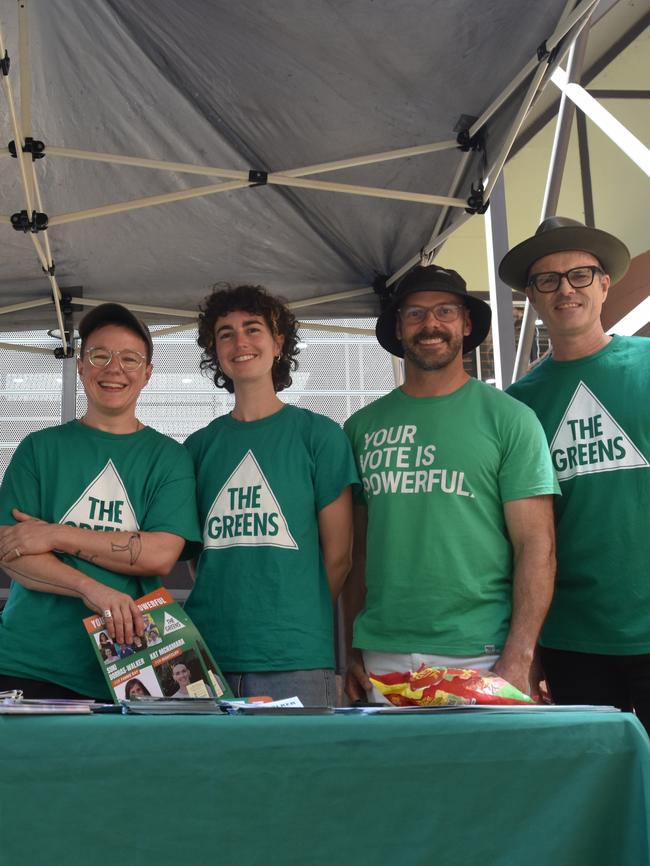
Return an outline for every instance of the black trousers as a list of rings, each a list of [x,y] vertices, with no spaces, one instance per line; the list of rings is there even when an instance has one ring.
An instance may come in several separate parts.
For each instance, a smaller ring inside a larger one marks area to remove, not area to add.
[[[0,674],[0,691],[9,691],[17,689],[22,690],[24,698],[35,699],[89,699],[89,696],[80,694],[59,685],[45,681],[35,680],[22,677],[16,677]]]
[[[629,712],[633,711],[650,734],[650,654],[628,655],[609,655],[575,652],[541,647],[541,661],[553,701],[558,704],[579,704],[610,705]]]

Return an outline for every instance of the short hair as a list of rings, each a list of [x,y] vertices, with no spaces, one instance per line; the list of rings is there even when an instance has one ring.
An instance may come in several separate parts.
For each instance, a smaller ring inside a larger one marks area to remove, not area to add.
[[[221,369],[217,356],[214,329],[218,319],[236,311],[244,311],[262,317],[274,338],[283,337],[283,343],[280,356],[272,369],[273,389],[278,392],[292,385],[291,372],[297,369],[298,341],[296,318],[281,298],[270,295],[263,286],[239,285],[234,287],[227,283],[218,283],[213,286],[213,293],[206,297],[200,308],[198,327],[198,344],[203,350],[200,366],[202,372],[209,371],[216,387],[225,389],[230,393],[234,393],[234,382]]]
[[[147,364],[151,363],[153,351],[153,345],[150,331],[146,323],[133,314],[128,308],[121,304],[115,303],[104,303],[95,307],[85,314],[81,320],[78,329],[81,340],[80,351],[80,358],[84,356],[87,341],[93,332],[108,325],[116,325],[126,328],[143,340],[146,347],[146,358]]]

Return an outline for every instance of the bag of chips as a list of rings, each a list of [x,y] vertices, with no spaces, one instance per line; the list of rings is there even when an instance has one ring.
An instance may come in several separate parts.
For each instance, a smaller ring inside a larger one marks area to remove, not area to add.
[[[470,704],[505,705],[530,704],[535,701],[495,673],[472,669],[427,667],[424,663],[416,672],[398,672],[379,675],[369,673],[370,681],[386,698],[394,706],[446,706]]]

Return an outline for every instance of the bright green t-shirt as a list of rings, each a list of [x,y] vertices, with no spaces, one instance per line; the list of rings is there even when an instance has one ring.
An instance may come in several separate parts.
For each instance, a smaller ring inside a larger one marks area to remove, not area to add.
[[[255,422],[240,422],[226,414],[188,438],[186,445],[194,461],[200,519],[203,526],[203,550],[198,563],[195,587],[185,606],[224,671],[286,671],[334,667],[332,602],[319,544],[318,513],[339,496],[345,487],[359,482],[349,444],[342,430],[331,419],[288,404],[275,414]]]
[[[16,449],[0,489],[0,524],[16,523],[10,512],[13,507],[51,523],[69,524],[102,531],[158,531],[172,533],[194,543],[201,540],[196,510],[194,477],[191,462],[183,446],[148,427],[131,434],[120,435],[103,432],[74,421],[28,435]],[[111,699],[82,621],[90,612],[81,599],[29,590],[14,581],[0,623],[0,673],[49,681],[95,698]],[[68,555],[59,557],[87,575],[136,598],[160,586],[159,577],[136,577],[120,574]]]
[[[582,652],[622,655],[650,653],[650,342],[647,338],[615,337],[602,350],[585,358],[561,363],[548,358],[510,388],[509,392],[535,410],[544,427],[563,494],[556,502],[558,571],[555,595],[542,634],[542,644],[552,648]]]
[[[378,651],[468,656],[500,652],[507,635],[511,615],[512,551],[502,510],[505,502],[558,492],[542,428],[532,412],[501,392],[473,379],[448,396],[425,398],[409,397],[399,388],[354,414],[345,425],[363,481],[368,513],[366,572],[367,599],[354,627],[354,647]]]

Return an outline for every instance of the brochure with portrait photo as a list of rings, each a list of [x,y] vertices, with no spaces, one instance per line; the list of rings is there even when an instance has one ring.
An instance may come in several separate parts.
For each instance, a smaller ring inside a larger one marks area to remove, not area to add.
[[[144,618],[145,629],[142,636],[135,635],[131,644],[121,644],[110,637],[104,617],[94,614],[83,621],[115,702],[153,697],[232,699],[232,694],[224,677],[196,628],[181,606],[172,597],[167,589],[161,587],[135,601]]]

